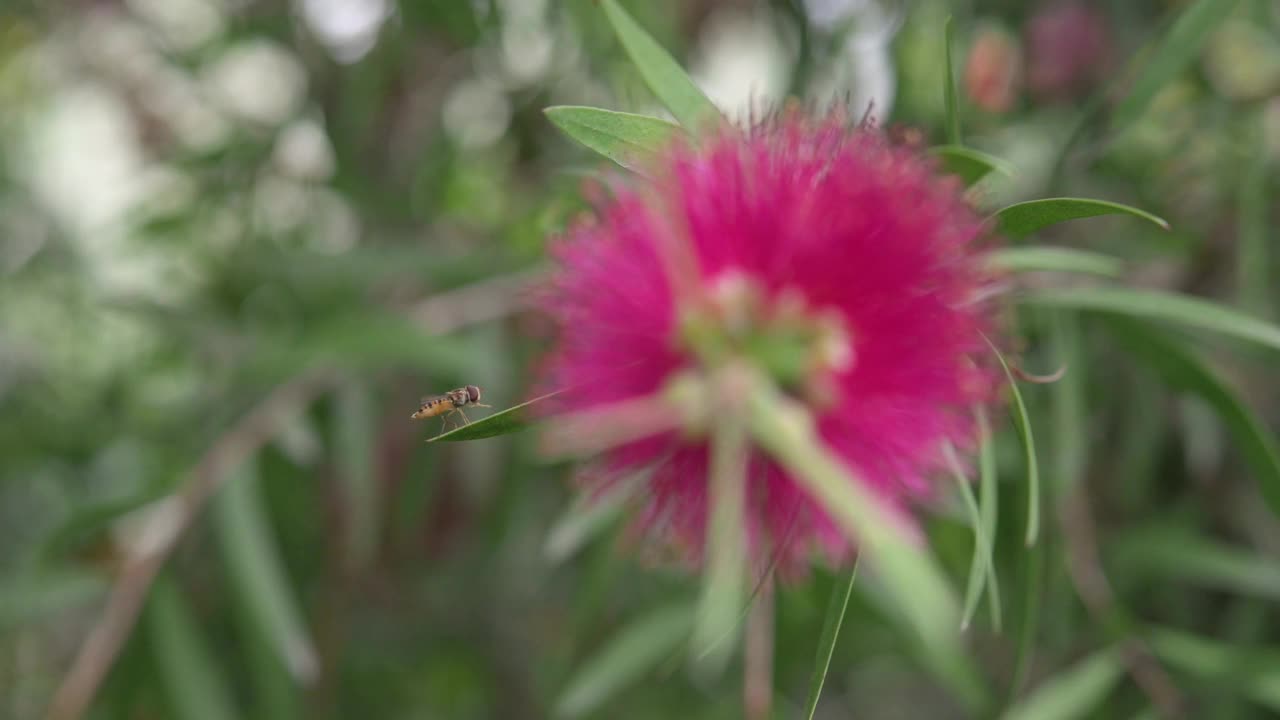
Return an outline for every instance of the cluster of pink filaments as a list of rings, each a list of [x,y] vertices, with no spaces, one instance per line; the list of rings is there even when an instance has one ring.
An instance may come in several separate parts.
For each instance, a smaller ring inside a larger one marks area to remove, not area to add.
[[[971,447],[974,433],[972,408],[990,400],[996,383],[984,357],[991,310],[981,299],[991,281],[979,243],[985,225],[966,203],[958,181],[938,176],[936,166],[913,151],[891,145],[873,128],[851,127],[839,116],[816,120],[791,113],[749,131],[726,129],[697,145],[676,144],[646,168],[645,179],[617,187],[592,220],[575,225],[553,248],[560,265],[543,306],[559,325],[559,341],[542,378],[549,387],[573,389],[559,396],[557,412],[596,411],[662,395],[676,378],[706,371],[728,357],[747,361],[813,414],[821,440],[877,495],[897,508],[930,494],[931,480],[944,464],[944,446]],[[708,448],[704,428],[672,427],[612,445],[584,478],[592,492],[645,470],[638,528],[699,561],[708,515]],[[750,451],[745,526],[757,566],[777,555],[782,570],[800,570],[816,551],[834,564],[848,559],[852,546],[823,507],[759,450]]]

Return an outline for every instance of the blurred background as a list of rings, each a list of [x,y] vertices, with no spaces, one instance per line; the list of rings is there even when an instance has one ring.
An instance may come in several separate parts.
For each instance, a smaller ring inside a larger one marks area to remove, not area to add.
[[[555,131],[541,109],[571,103],[662,115],[591,0],[6,0],[0,7],[0,717],[170,718],[538,718],[564,716],[723,718],[799,715],[834,578],[826,571],[757,599],[776,606],[770,685],[743,677],[740,659],[721,678],[691,678],[681,648],[699,582],[636,549],[612,509],[576,510],[567,466],[541,462],[530,434],[442,446],[422,443],[438,427],[408,420],[421,396],[474,382],[498,409],[522,401],[549,329],[522,304],[544,265],[543,243],[579,211],[602,162]],[[1126,260],[1126,283],[1209,296],[1264,318],[1276,315],[1273,170],[1280,151],[1280,2],[1216,2],[1212,26],[1119,134],[1106,122],[1128,75],[1193,4],[1176,0],[904,2],[885,0],[661,0],[624,3],[731,117],[746,119],[795,96],[818,108],[842,104],[929,143],[943,142],[944,20],[953,13],[966,140],[1017,168],[974,191],[983,208],[1056,194],[1126,201],[1169,219],[1172,233],[1123,218],[1058,225],[1037,241],[1103,251]],[[1003,520],[996,554],[1005,608],[999,632],[984,610],[967,632],[975,668],[1012,699],[1062,680],[1084,710],[1052,717],[1151,718],[1181,702],[1187,717],[1252,718],[1280,712],[1280,525],[1259,499],[1256,466],[1239,449],[1239,416],[1157,367],[1159,354],[1119,348],[1117,327],[1094,319],[1023,312],[1024,366],[1072,368],[1061,384],[1026,389],[1046,476],[1046,534],[1032,551],[1021,543],[1025,473],[1011,425],[997,417]],[[867,591],[856,587],[817,717],[903,718],[963,716]],[[1264,454],[1280,413],[1274,357],[1187,338],[1230,399],[1243,398]],[[943,502],[929,522],[935,548],[958,587],[965,581],[973,542],[958,502]]]

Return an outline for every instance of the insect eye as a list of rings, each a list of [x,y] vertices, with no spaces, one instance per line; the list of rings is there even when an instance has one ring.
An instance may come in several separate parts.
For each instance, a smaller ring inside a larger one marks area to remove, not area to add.
[[[478,402],[481,395],[480,389],[474,385],[469,385],[465,388],[470,402]]]

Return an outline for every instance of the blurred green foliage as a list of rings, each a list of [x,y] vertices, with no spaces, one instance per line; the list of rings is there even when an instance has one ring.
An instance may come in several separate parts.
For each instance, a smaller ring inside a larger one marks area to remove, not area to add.
[[[90,717],[499,717],[730,718],[744,716],[741,657],[720,678],[690,677],[682,663],[700,582],[639,553],[611,509],[569,514],[571,468],[540,459],[527,433],[464,443],[423,444],[438,428],[408,421],[419,396],[474,382],[497,409],[523,402],[548,329],[523,303],[543,264],[543,243],[585,207],[605,162],[560,135],[542,108],[575,104],[663,114],[593,1],[67,0],[0,5],[0,717],[30,718],[88,701]],[[1061,272],[1019,272],[1018,366],[1069,370],[1059,383],[1022,387],[1042,470],[1040,542],[1028,548],[1025,454],[1013,425],[993,417],[1000,505],[993,557],[1005,612],[1000,632],[981,611],[963,635],[972,665],[1012,717],[1253,717],[1280,713],[1276,424],[1280,417],[1275,349],[1234,344],[1233,335],[1267,343],[1275,326],[1168,301],[1170,293],[1204,296],[1264,320],[1276,317],[1275,169],[1280,153],[1280,10],[1268,1],[947,2],[666,1],[622,3],[731,118],[795,95],[819,106],[842,102],[937,146],[946,138],[943,25],[953,13],[956,105],[965,143],[1013,168],[985,176],[971,192],[983,209],[1052,196],[1096,197],[1137,206],[1168,220],[1171,231],[1118,215],[1051,226],[1022,242],[1024,269],[1120,268],[1127,290],[1091,291],[1095,279]],[[885,610],[883,588],[858,580],[849,601],[816,717],[962,717],[962,712]],[[818,568],[810,579],[776,590],[773,716],[801,714],[832,590],[848,580]],[[944,482],[927,530],[957,589],[973,564],[973,536],[961,495]],[[83,644],[138,577],[145,592],[117,654],[74,666]],[[173,545],[153,580],[137,569]]]

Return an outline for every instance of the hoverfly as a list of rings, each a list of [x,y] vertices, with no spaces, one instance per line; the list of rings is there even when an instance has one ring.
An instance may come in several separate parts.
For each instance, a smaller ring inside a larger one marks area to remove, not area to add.
[[[422,399],[419,409],[411,415],[411,419],[423,419],[442,415],[442,433],[454,413],[460,414],[465,425],[470,423],[462,408],[466,406],[487,407],[491,406],[480,403],[481,391],[479,387],[474,385],[467,386],[436,395],[428,396]]]

